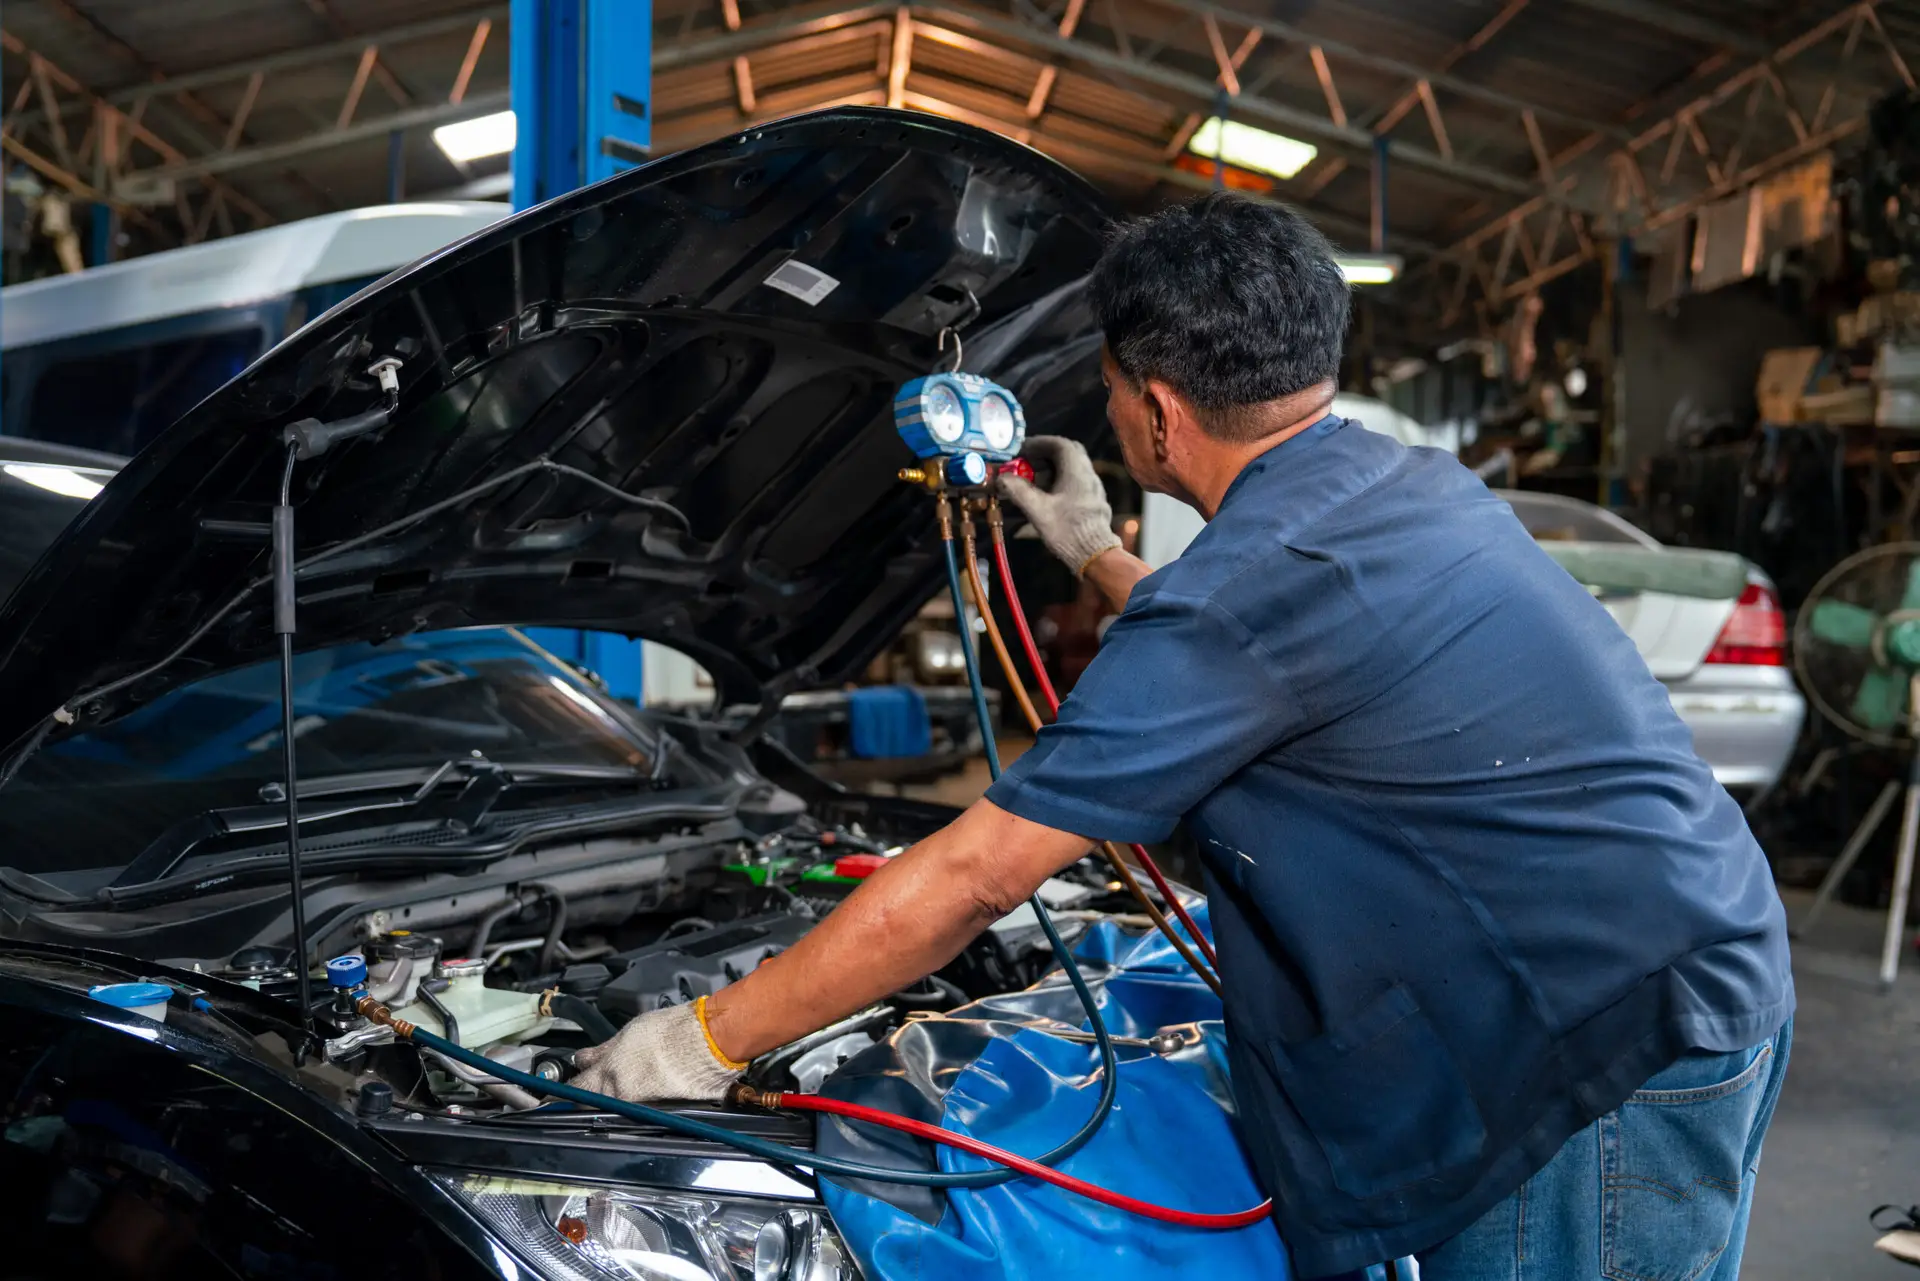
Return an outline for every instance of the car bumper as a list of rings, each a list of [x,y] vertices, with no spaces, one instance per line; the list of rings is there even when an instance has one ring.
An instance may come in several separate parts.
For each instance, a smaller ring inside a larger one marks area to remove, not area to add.
[[[1760,790],[1773,786],[1792,754],[1806,715],[1806,705],[1786,667],[1707,666],[1685,679],[1669,683],[1668,692],[1676,710],[1692,732],[1696,751],[1711,767],[1717,780],[1728,789]]]

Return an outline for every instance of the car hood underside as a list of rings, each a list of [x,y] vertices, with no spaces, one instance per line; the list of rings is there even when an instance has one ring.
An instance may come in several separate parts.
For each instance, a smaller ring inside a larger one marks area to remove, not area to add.
[[[925,496],[896,479],[913,458],[892,429],[890,402],[899,384],[934,368],[942,329],[961,329],[967,367],[1016,390],[1033,431],[1086,436],[1100,427],[1098,337],[1080,289],[1110,212],[1090,186],[1044,157],[980,130],[911,113],[845,108],[792,119],[665,159],[511,218],[383,280],[309,325],[189,414],[115,478],[33,570],[0,614],[0,744],[24,740],[52,715],[93,724],[183,682],[275,653],[267,533],[288,456],[281,430],[298,419],[338,420],[382,404],[371,366],[401,360],[399,407],[387,427],[293,466],[300,648],[452,627],[507,623],[573,626],[651,637],[693,656],[712,672],[727,703],[770,702],[792,689],[850,679],[897,631],[940,581],[938,535]]]

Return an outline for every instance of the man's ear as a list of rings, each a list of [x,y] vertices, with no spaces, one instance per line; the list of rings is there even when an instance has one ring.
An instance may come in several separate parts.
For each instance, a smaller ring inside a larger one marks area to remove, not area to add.
[[[1143,396],[1149,411],[1151,437],[1156,457],[1164,461],[1182,443],[1185,431],[1194,425],[1191,406],[1169,383],[1150,378],[1144,385]]]

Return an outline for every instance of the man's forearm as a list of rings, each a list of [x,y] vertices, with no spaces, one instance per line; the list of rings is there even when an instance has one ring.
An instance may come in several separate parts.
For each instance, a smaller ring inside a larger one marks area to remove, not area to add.
[[[1082,576],[1099,590],[1106,599],[1115,613],[1123,611],[1134,586],[1153,571],[1143,560],[1116,546],[1104,552],[1088,563],[1082,570]]]
[[[1018,820],[982,802],[949,826],[889,862],[792,948],[763,962],[751,975],[723,989],[708,1001],[708,1020],[716,1044],[730,1058],[742,1062],[803,1036],[915,982],[944,965],[988,925],[1026,898],[1046,877],[1084,853],[1085,842],[1053,840],[1047,849],[1014,839]]]

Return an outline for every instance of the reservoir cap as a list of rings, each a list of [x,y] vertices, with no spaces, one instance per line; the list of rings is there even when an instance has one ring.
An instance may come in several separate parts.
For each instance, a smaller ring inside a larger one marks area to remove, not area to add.
[[[174,990],[164,984],[149,982],[133,982],[92,986],[87,992],[90,997],[105,1004],[121,1009],[135,1009],[165,1003],[170,1000]]]

